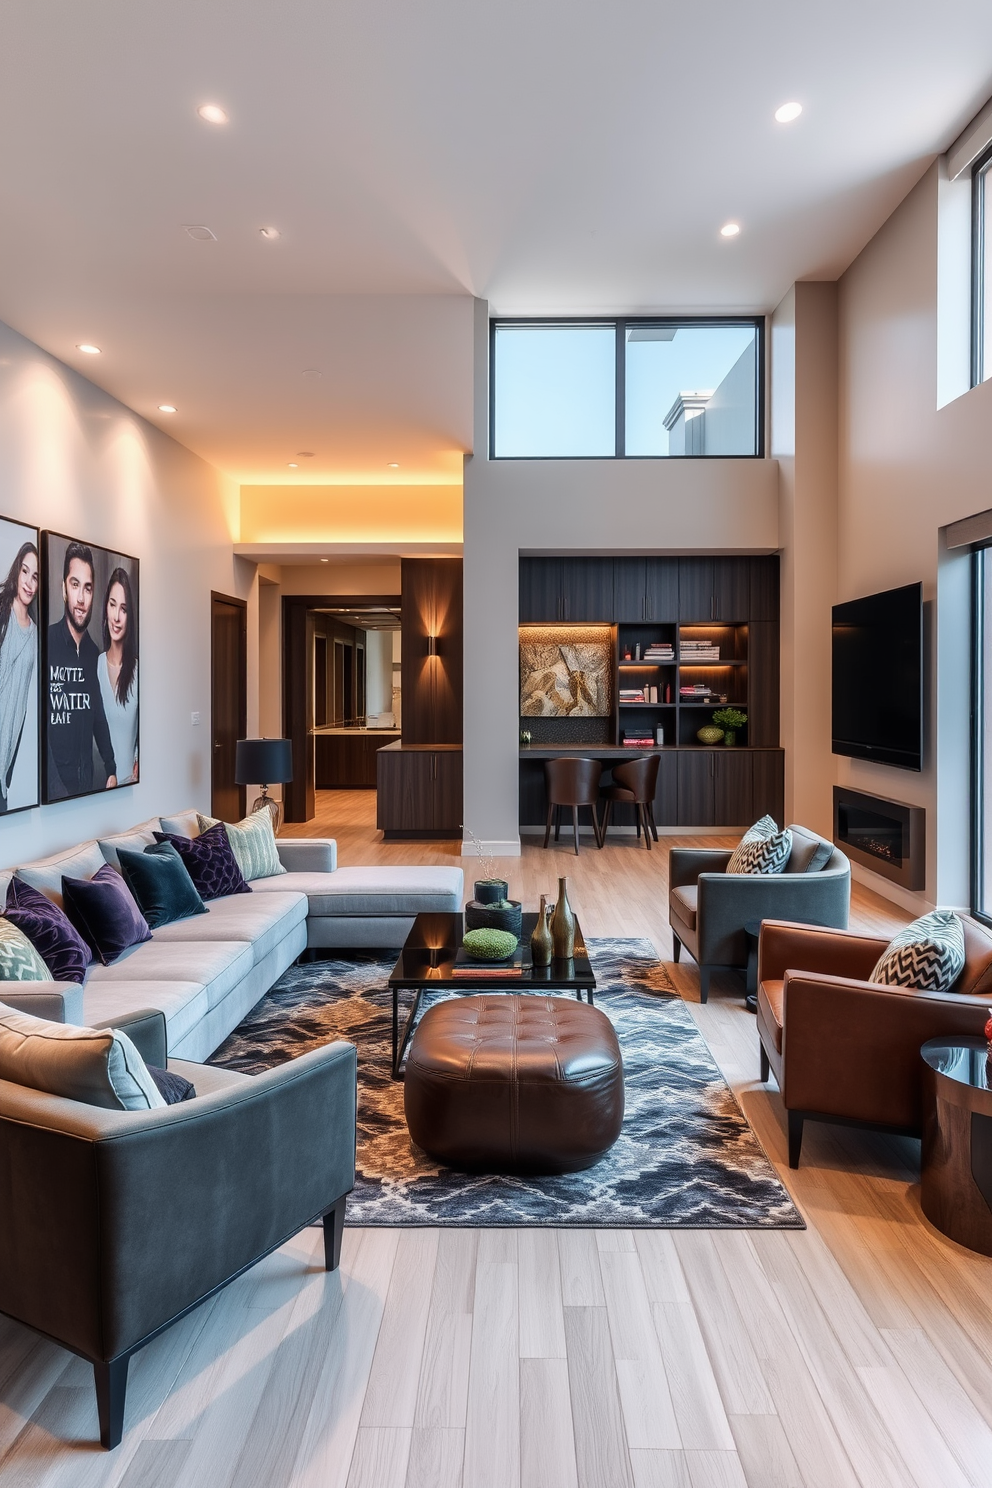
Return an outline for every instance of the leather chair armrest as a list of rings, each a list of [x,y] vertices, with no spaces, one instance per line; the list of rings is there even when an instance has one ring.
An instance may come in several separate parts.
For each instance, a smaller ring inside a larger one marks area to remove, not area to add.
[[[285,869],[290,872],[314,873],[335,871],[337,866],[336,840],[329,839],[278,838],[276,844],[280,861]]]
[[[701,872],[723,872],[732,855],[732,849],[694,849],[677,847],[671,849],[669,861],[670,888],[695,884]]]
[[[97,1028],[115,1028],[125,1032],[134,1044],[145,1063],[163,1069],[167,1067],[167,1030],[165,1015],[158,1009],[142,1009],[91,1025]]]
[[[79,1025],[83,1025],[83,987],[77,984],[22,981],[4,983],[0,989],[0,1003],[24,1013],[53,1022]]]
[[[808,926],[776,919],[765,919],[762,925],[758,957],[758,981],[782,980],[790,969],[824,973],[847,979],[866,980],[889,943],[885,940],[842,930]]]

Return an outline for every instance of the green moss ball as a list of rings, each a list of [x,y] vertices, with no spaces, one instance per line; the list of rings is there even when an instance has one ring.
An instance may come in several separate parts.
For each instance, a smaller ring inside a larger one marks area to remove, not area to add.
[[[510,932],[488,928],[469,930],[463,937],[463,945],[470,955],[481,960],[497,961],[506,959],[512,955],[518,944],[518,938]]]

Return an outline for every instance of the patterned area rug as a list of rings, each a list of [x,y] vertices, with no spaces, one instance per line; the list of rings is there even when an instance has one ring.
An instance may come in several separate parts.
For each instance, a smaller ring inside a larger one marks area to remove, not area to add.
[[[403,1084],[390,1080],[390,996],[385,983],[395,958],[356,954],[347,960],[327,960],[291,967],[212,1057],[212,1063],[254,1074],[336,1038],[354,1041],[359,1054],[358,1178],[347,1211],[352,1226],[527,1226],[729,1228],[803,1228],[803,1221],[760,1147],[663,965],[646,940],[600,939],[587,942],[597,979],[596,1002],[615,1025],[624,1060],[626,1111],[622,1134],[611,1152],[593,1168],[580,1173],[546,1177],[465,1174],[438,1165],[411,1142],[404,1119]]]

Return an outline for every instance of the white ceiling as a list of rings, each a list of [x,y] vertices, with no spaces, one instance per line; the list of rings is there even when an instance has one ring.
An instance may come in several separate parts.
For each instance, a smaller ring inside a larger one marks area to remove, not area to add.
[[[456,481],[471,438],[471,295],[486,296],[498,312],[771,309],[795,278],[835,278],[992,91],[992,7],[987,0],[913,0],[714,0],[689,6],[666,0],[504,0],[484,6],[468,0],[187,0],[4,0],[0,33],[0,316],[242,481]],[[205,100],[224,105],[231,122],[210,127],[194,111]],[[796,124],[777,126],[772,111],[792,97],[805,105]],[[183,224],[207,224],[217,241],[191,241]],[[739,239],[722,241],[717,228],[731,217],[743,226]],[[82,339],[104,348],[98,359],[74,351]],[[296,473],[286,466],[300,449],[315,451]],[[283,236],[267,243],[257,229],[272,223]],[[158,402],[178,404],[176,416],[157,414]]]

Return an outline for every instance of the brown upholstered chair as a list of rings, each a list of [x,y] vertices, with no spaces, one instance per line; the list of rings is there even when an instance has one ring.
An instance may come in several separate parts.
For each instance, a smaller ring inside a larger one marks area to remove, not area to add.
[[[949,1035],[982,1035],[992,997],[992,934],[964,916],[966,963],[952,991],[939,993],[871,983],[867,979],[888,943],[885,939],[767,919],[761,924],[757,1021],[763,1082],[774,1072],[787,1114],[790,1167],[799,1165],[804,1122],[813,1119],[885,1129],[906,1135],[921,1136],[923,1120],[920,1047],[930,1038]]]
[[[586,807],[590,810],[597,847],[603,846],[598,812],[599,790],[602,768],[600,761],[582,757],[568,756],[545,761],[545,768],[548,808],[544,846],[548,848],[551,829],[554,823],[556,843],[560,838],[561,807],[571,807],[575,855],[579,854],[579,807]]]
[[[605,841],[614,802],[634,804],[638,839],[643,831],[646,849],[650,850],[652,836],[657,843],[658,835],[654,817],[654,802],[660,765],[660,755],[655,754],[623,761],[612,768],[613,784],[604,791],[605,804],[600,838]]]

